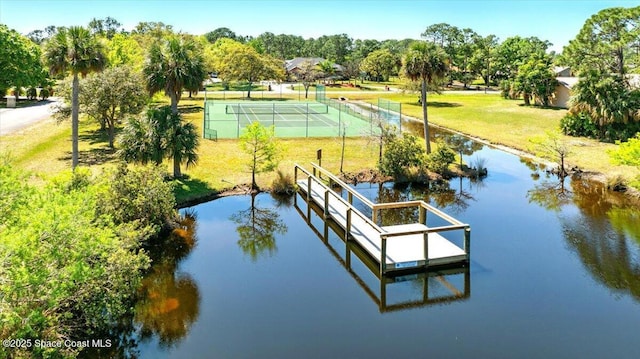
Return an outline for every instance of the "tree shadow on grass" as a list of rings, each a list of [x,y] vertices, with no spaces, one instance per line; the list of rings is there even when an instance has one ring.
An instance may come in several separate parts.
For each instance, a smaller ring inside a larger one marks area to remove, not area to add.
[[[550,110],[555,110],[557,111],[562,110],[566,110],[566,108],[556,107],[548,106],[536,105],[527,105],[523,103],[517,105],[520,107],[526,107],[539,109]]]
[[[185,176],[181,178],[173,181],[174,187],[174,193],[178,208],[190,207],[202,203],[218,198],[220,194],[217,190],[212,188],[209,184],[199,179]]]
[[[463,104],[457,103],[446,102],[432,101],[427,101],[427,107],[444,108],[448,108],[461,107],[462,105]],[[414,103],[409,103],[409,105],[420,107],[421,105],[420,103],[416,102]]]
[[[100,129],[93,131],[89,131],[79,134],[79,141],[86,142],[90,144],[104,143],[107,144],[109,140],[109,138],[106,130],[101,130]],[[118,132],[118,130],[116,127],[116,136]]]
[[[201,106],[193,105],[186,105],[182,106],[179,106],[178,108],[178,112],[181,114],[195,113],[203,111],[205,109]]]
[[[91,166],[98,165],[110,162],[116,159],[116,150],[108,147],[102,147],[83,151],[79,151],[79,165],[86,166]],[[65,156],[57,158],[58,160],[65,161],[71,161],[71,153],[66,151]]]

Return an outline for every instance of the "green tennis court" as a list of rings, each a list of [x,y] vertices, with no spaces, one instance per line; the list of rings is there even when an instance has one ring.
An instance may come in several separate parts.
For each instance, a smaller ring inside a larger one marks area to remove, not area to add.
[[[338,109],[316,102],[292,101],[230,101],[208,100],[205,102],[204,121],[204,137],[212,139],[223,138],[237,138],[242,134],[243,128],[254,122],[258,122],[266,126],[274,126],[276,137],[333,137],[345,134],[350,137],[359,136],[375,133],[377,129],[370,120],[354,116]]]

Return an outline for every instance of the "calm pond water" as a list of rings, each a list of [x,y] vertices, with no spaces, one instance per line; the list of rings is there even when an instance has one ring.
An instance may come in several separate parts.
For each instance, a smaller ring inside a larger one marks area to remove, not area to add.
[[[322,220],[314,213],[307,224],[305,202],[277,201],[268,194],[224,198],[187,209],[196,216],[194,245],[167,263],[160,263],[148,280],[149,299],[139,308],[135,319],[144,334],[138,345],[141,358],[407,358],[640,358],[640,214],[622,196],[608,195],[600,185],[576,180],[561,181],[536,166],[504,152],[463,141],[466,162],[484,158],[490,174],[482,180],[454,179],[447,185],[432,185],[428,195],[423,188],[360,184],[356,187],[372,200],[382,202],[422,198],[471,225],[471,268],[380,281],[330,228],[326,237]],[[409,211],[388,214],[384,221],[418,215]]]

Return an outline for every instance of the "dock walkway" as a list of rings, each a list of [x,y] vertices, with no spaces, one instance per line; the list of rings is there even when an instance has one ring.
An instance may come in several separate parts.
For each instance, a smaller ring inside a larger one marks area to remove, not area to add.
[[[325,220],[331,219],[344,229],[345,241],[354,240],[374,258],[379,262],[380,274],[397,271],[447,265],[466,264],[469,260],[470,238],[470,227],[422,201],[415,201],[374,204],[327,170],[312,163],[313,173],[295,164],[295,180],[299,189],[306,197],[307,202],[312,201],[323,209]],[[377,214],[380,210],[418,206],[420,213],[419,223],[402,223],[380,227],[377,223]],[[438,232],[460,230],[464,232],[464,248],[459,247],[438,233]],[[427,213],[432,213],[448,221],[449,225],[438,227],[429,227],[425,225]],[[372,209],[372,219],[365,215],[353,206],[353,196]],[[318,172],[332,183],[347,191],[347,200],[333,190],[318,177]]]

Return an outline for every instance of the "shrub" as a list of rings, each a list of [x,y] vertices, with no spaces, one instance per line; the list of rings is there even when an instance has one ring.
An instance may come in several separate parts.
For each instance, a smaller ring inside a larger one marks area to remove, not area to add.
[[[623,192],[626,191],[627,187],[627,182],[625,178],[620,174],[612,174],[607,176],[606,181],[606,185],[607,189],[615,191]]]
[[[385,151],[379,165],[379,169],[383,174],[392,176],[397,181],[405,180],[408,175],[410,168],[421,166],[424,162],[424,150],[418,142],[417,137],[407,134],[400,137],[393,138],[385,143]]]
[[[620,145],[616,150],[612,150],[608,152],[611,158],[614,163],[635,166],[640,166],[640,132],[635,137],[630,139],[626,142],[616,142]]]
[[[486,166],[487,161],[486,158],[476,156],[471,165],[475,170],[476,171],[475,176],[478,178],[485,176],[488,174],[488,170]]]
[[[588,114],[582,113],[576,114],[568,114],[560,120],[560,127],[562,131],[565,135],[574,136],[581,136],[593,138],[598,138],[598,129],[595,123],[591,119]]]
[[[455,161],[455,153],[448,145],[443,142],[438,142],[437,149],[433,152],[427,156],[427,160],[426,163],[428,168],[433,172],[441,174],[445,172],[448,169],[449,165]]]
[[[508,99],[510,98],[511,88],[511,84],[509,80],[503,80],[499,83],[499,87],[501,91],[501,95],[504,99]]]
[[[618,122],[606,124],[599,128],[596,122],[586,113],[581,112],[576,114],[569,114],[562,118],[560,122],[561,129],[564,134],[572,136],[581,136],[600,139],[613,142],[618,140],[625,141],[633,136],[640,131],[640,122],[635,121],[631,121],[627,123],[622,123]]]
[[[36,88],[32,87],[31,87],[27,90],[26,94],[29,100],[35,100],[37,97],[37,92]]]
[[[43,88],[40,92],[40,96],[42,100],[44,100],[46,99],[50,96],[50,92],[47,88]]]
[[[59,340],[63,338],[83,338],[99,332],[108,332],[132,307],[132,302],[141,278],[141,272],[149,263],[146,253],[138,250],[142,235],[149,233],[131,222],[116,226],[111,223],[96,220],[94,208],[98,194],[96,187],[84,172],[78,175],[67,174],[41,188],[20,184],[27,189],[20,191],[20,203],[11,205],[11,211],[5,214],[9,226],[1,226],[0,267],[0,335],[4,338],[38,338],[44,340]],[[39,348],[34,347],[18,349],[0,348],[0,357],[75,357],[82,348]],[[0,164],[0,193],[4,184],[13,186],[16,180],[24,176],[5,164]]]
[[[285,194],[289,195],[295,193],[296,188],[293,179],[290,174],[286,174],[279,170],[277,172],[277,177],[273,180],[272,185],[272,189],[274,193],[279,194]]]
[[[116,170],[106,175],[96,206],[96,212],[98,216],[106,216],[116,224],[139,221],[142,226],[150,226],[157,232],[176,221],[175,200],[171,184],[164,181],[164,176],[158,167],[152,166],[130,169],[122,162]]]

